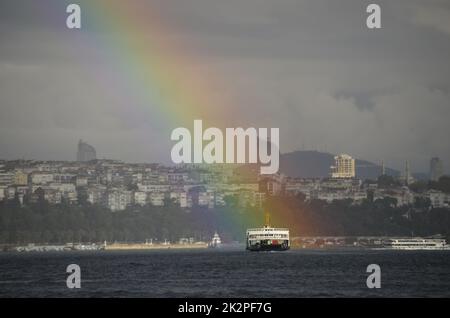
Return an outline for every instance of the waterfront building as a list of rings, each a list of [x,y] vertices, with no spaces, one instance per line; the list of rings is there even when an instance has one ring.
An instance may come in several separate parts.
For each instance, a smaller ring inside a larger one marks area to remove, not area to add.
[[[107,201],[107,196],[106,194],[107,190],[106,186],[101,185],[97,185],[95,186],[89,187],[87,190],[87,201],[92,204],[95,204],[106,205]]]
[[[150,192],[149,195],[149,200],[152,206],[164,206],[165,194],[166,193],[160,192]]]
[[[107,194],[107,203],[110,210],[114,212],[115,211],[119,211],[124,210],[130,205],[133,203],[132,191],[125,190],[121,189],[111,189]]]
[[[147,192],[137,191],[135,192],[134,193],[134,203],[137,205],[141,206],[145,206],[148,202],[148,194]]]

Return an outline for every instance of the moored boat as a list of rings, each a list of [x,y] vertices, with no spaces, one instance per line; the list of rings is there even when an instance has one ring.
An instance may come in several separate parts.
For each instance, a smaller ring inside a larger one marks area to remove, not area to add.
[[[221,247],[221,243],[222,245],[221,239],[217,232],[216,231],[211,241],[208,245],[208,247],[212,248],[216,248]]]
[[[450,246],[446,242],[446,240],[441,238],[431,238],[414,237],[410,238],[392,238],[385,241],[383,245],[383,249],[404,250],[449,250]]]

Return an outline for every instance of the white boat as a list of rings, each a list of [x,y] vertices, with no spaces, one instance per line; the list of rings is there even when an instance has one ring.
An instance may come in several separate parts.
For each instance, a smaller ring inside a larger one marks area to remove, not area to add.
[[[284,251],[289,249],[290,247],[289,229],[285,228],[274,228],[270,226],[270,218],[268,214],[266,214],[266,225],[262,228],[255,228],[247,229],[246,238],[246,249],[252,251]]]
[[[247,250],[254,251],[282,251],[290,249],[289,230],[286,228],[274,228],[266,226],[262,228],[253,228],[247,230]]]
[[[221,239],[217,232],[216,231],[211,241],[208,245],[208,247],[212,248],[216,248],[221,246],[222,242],[221,244]]]
[[[449,250],[450,246],[447,244],[445,239],[437,238],[431,238],[414,237],[410,238],[393,238],[389,239],[384,242],[384,249],[403,250]]]

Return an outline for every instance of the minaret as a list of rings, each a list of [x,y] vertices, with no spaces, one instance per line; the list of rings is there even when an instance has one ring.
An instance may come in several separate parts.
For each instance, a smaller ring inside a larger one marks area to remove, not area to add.
[[[405,185],[409,185],[410,175],[409,161],[407,160],[406,159],[405,172]]]

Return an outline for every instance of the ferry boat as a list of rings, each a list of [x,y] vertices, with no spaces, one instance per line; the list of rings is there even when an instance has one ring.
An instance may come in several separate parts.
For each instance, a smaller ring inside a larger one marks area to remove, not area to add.
[[[221,239],[217,232],[216,231],[211,241],[208,245],[209,248],[216,248],[220,247],[222,243],[221,244]]]
[[[449,250],[450,246],[447,244],[445,239],[437,238],[428,238],[414,237],[412,238],[392,238],[385,241],[383,245],[384,245],[383,249],[408,250]]]
[[[255,228],[247,229],[246,238],[246,249],[250,251],[284,251],[290,249],[289,229],[285,228],[274,228],[270,226],[269,217],[266,213],[266,225],[262,228]]]

